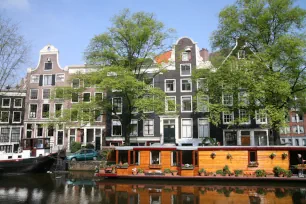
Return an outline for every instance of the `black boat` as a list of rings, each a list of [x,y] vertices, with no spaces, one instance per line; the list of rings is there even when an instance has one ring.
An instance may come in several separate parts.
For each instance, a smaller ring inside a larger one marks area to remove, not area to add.
[[[23,139],[21,143],[21,148],[17,151],[19,152],[11,153],[0,152],[0,173],[44,173],[50,170],[57,158],[58,153],[52,153],[50,150],[50,138],[31,138],[27,139]]]

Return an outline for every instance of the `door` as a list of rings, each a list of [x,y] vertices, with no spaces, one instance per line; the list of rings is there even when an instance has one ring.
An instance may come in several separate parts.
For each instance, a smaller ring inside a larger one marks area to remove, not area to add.
[[[101,137],[96,137],[95,142],[95,148],[97,151],[101,150]]]
[[[175,143],[175,126],[174,124],[172,125],[164,125],[164,143]]]

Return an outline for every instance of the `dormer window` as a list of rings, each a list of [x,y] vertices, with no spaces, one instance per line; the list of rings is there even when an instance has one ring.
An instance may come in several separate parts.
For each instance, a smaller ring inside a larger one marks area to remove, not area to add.
[[[44,70],[51,70],[52,68],[52,63],[50,58],[47,58],[47,62],[45,62],[45,66]]]
[[[246,56],[245,50],[239,50],[238,53],[238,59],[245,59],[245,54]]]

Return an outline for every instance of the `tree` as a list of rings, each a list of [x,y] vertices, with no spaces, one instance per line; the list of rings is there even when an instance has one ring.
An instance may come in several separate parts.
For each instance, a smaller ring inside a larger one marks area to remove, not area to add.
[[[88,110],[89,118],[93,118],[94,109],[99,109],[110,118],[119,120],[122,127],[122,135],[125,139],[125,145],[130,145],[130,134],[132,130],[131,122],[132,118],[142,119],[154,114],[159,114],[165,111],[165,95],[162,90],[153,86],[152,79],[155,75],[165,71],[165,66],[155,63],[154,57],[170,48],[167,44],[167,40],[171,38],[172,29],[166,29],[162,23],[155,19],[154,15],[150,13],[139,12],[132,14],[127,10],[124,11],[112,19],[113,25],[105,33],[95,36],[91,41],[85,55],[88,67],[91,67],[96,70],[87,74],[79,74],[74,77],[84,81],[87,80],[98,89],[106,93],[103,100],[98,103],[94,102],[90,103],[82,103],[74,104],[71,111],[78,110],[83,113],[83,117],[78,113],[78,121],[84,121],[84,114],[84,109]],[[74,94],[80,94],[84,89],[65,88],[65,95],[68,97]]]
[[[28,46],[24,39],[22,35],[19,34],[19,26],[15,24],[9,19],[5,18],[4,16],[0,15],[0,89],[3,90],[7,86],[12,86],[13,83],[16,83],[15,79],[18,73],[20,66],[26,61],[27,57],[28,50]]]
[[[285,123],[285,117],[290,109],[296,106],[297,102],[296,98],[299,98],[299,105],[303,105],[305,100],[305,93],[306,83],[305,79],[306,59],[306,40],[304,35],[306,11],[299,7],[294,5],[294,1],[290,0],[260,0],[256,1],[244,0],[238,0],[236,3],[225,8],[219,13],[219,25],[217,30],[213,34],[211,38],[213,47],[216,51],[213,56],[213,60],[215,68],[213,72],[202,70],[195,74],[196,78],[206,77],[208,89],[204,89],[197,94],[203,95],[206,94],[210,96],[208,104],[210,111],[210,117],[212,122],[217,125],[220,124],[220,118],[221,112],[231,111],[241,109],[247,110],[249,115],[260,118],[266,114],[268,117],[268,126],[271,130],[270,144],[280,144],[279,128]],[[222,94],[229,94],[233,96],[233,105],[229,106],[222,104]],[[233,120],[232,126],[238,125],[245,121],[244,117]],[[237,58],[238,52],[240,60]]]

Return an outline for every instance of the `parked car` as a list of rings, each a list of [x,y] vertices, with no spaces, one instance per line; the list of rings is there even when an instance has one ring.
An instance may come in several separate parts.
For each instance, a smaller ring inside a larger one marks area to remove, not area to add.
[[[78,151],[68,156],[67,155],[67,160],[76,161],[93,160],[97,160],[98,156],[99,158],[99,153],[93,149],[82,149]]]

